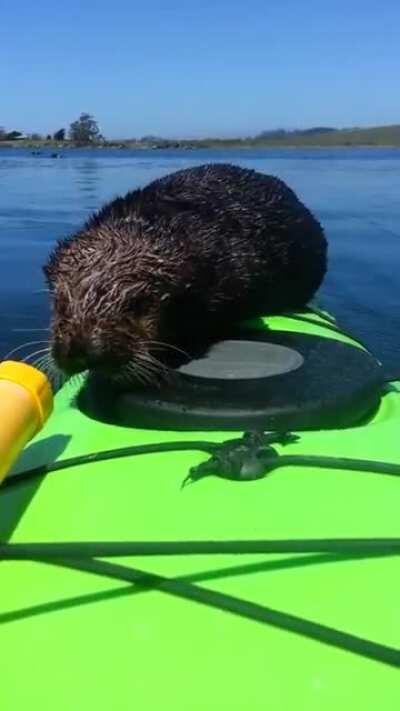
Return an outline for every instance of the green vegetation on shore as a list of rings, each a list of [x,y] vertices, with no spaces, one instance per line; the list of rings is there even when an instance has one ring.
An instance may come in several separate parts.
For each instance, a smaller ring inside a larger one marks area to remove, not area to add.
[[[253,137],[241,138],[170,139],[148,136],[137,139],[107,140],[101,135],[95,120],[90,114],[81,114],[80,118],[71,125],[66,139],[66,129],[61,129],[45,138],[37,134],[25,135],[15,130],[10,132],[0,129],[0,146],[17,146],[35,149],[46,148],[70,148],[88,146],[95,148],[104,147],[146,149],[190,149],[213,148],[219,149],[242,148],[297,147],[386,146],[400,147],[400,124],[365,128],[350,128],[340,129],[321,127],[293,131],[279,130],[265,131]]]

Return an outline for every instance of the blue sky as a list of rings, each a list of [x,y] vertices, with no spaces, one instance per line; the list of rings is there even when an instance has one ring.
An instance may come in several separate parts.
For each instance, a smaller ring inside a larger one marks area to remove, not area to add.
[[[83,110],[94,114],[107,137],[125,137],[151,134],[168,136],[251,135],[264,129],[306,127],[314,125],[359,126],[400,123],[400,52],[399,48],[400,0],[285,0],[190,0],[157,0],[69,1],[62,5],[54,0],[0,1],[0,125],[14,130],[49,132],[70,124]]]

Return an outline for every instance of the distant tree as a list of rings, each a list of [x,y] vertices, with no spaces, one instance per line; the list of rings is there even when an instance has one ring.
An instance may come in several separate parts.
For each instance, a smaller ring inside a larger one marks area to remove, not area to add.
[[[23,133],[19,131],[15,130],[7,133],[6,134],[6,139],[9,140],[16,140],[22,137],[23,135]]]
[[[31,140],[35,141],[39,141],[43,139],[42,138],[41,134],[37,133],[38,132],[34,132],[30,134],[28,134],[28,138]]]
[[[62,128],[55,132],[53,136],[54,140],[59,141],[64,141],[65,139],[66,129]]]
[[[94,117],[87,113],[81,113],[80,117],[70,125],[69,134],[70,139],[75,143],[79,145],[85,145],[93,143],[101,139],[101,136],[97,122]]]
[[[0,127],[0,141],[6,139],[6,129],[5,131],[4,127]]]
[[[52,138],[51,134],[49,134],[46,136],[46,140],[52,140]]]

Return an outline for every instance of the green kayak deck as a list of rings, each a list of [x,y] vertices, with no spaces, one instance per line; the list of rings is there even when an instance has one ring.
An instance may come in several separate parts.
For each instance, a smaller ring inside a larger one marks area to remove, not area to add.
[[[400,538],[400,478],[372,472],[287,464],[254,481],[234,481],[212,475],[182,486],[190,469],[209,457],[204,451],[187,450],[129,456],[71,466],[0,490],[1,541],[15,543],[159,542],[158,552],[110,556],[105,548],[93,556],[83,546],[47,557],[49,548],[35,554],[33,560],[1,560],[0,642],[2,651],[1,711],[110,711],[170,709],[176,711],[230,710],[317,711],[394,709],[400,707],[400,660],[399,549],[361,547],[364,539]],[[78,385],[66,384],[56,396],[55,410],[47,425],[22,455],[14,474],[54,461],[127,446],[203,440],[219,443],[241,436],[242,432],[184,432],[137,429],[101,423],[84,415],[75,404]],[[394,382],[383,387],[379,408],[365,421],[347,429],[299,432],[297,441],[273,445],[277,453],[288,455],[316,455],[400,463],[400,387]],[[316,314],[303,321],[288,317],[268,318],[269,328],[317,335],[349,342],[349,337],[334,332]],[[199,551],[192,542],[242,541],[227,552]],[[246,541],[283,541],[281,550],[258,552],[246,551]],[[187,543],[186,551],[162,551],[162,542]]]

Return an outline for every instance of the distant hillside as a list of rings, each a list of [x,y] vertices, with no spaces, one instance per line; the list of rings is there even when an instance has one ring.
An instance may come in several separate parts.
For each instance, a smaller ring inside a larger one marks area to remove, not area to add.
[[[282,129],[271,130],[267,130],[262,132],[255,137],[256,139],[273,138],[277,138],[279,139],[289,137],[298,136],[298,137],[306,135],[323,134],[339,130],[334,128],[328,127],[313,127],[306,129],[301,130],[299,129],[290,131]]]
[[[307,129],[288,131],[281,129],[264,131],[254,137],[230,139],[214,138],[191,140],[182,139],[177,141],[171,141],[167,139],[158,139],[154,147],[159,148],[191,148],[272,147],[298,147],[302,146],[313,147],[354,146],[400,146],[400,125],[396,125],[364,128],[353,128],[337,129],[330,127],[312,127]]]
[[[271,132],[264,132],[255,137],[251,142],[256,145],[279,145],[296,146],[300,145],[309,146],[347,146],[366,145],[377,146],[381,145],[400,146],[400,125],[392,125],[382,127],[338,129],[318,127],[304,130],[287,132],[283,131]]]

